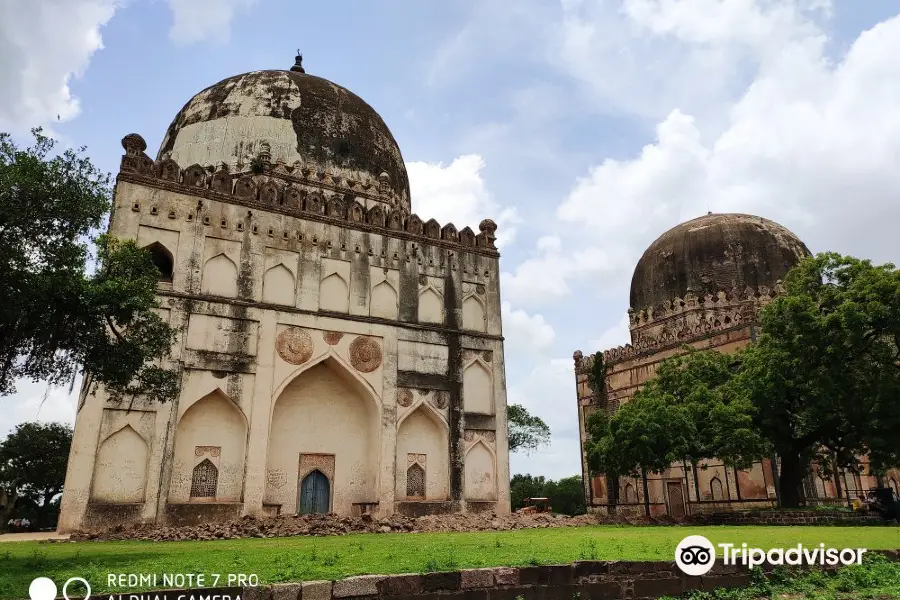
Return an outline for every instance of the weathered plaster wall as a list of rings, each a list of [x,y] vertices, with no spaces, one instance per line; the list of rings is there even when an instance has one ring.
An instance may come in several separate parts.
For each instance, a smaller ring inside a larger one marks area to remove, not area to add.
[[[449,500],[449,473],[448,450],[449,439],[447,425],[443,417],[428,403],[423,402],[403,419],[399,426],[397,434],[397,456],[396,495],[398,499],[411,497],[407,494],[407,472],[415,463],[425,470],[425,500]]]
[[[265,504],[281,504],[283,513],[297,513],[297,494],[300,478],[298,457],[302,454],[321,453],[333,455],[335,468],[332,480],[332,510],[340,514],[350,514],[353,502],[366,502],[376,500],[377,468],[380,428],[379,407],[373,397],[361,394],[347,383],[345,377],[335,366],[319,363],[300,374],[280,393],[275,402],[269,436]]]
[[[148,445],[143,499],[119,518],[163,522],[221,518],[233,514],[235,502],[243,514],[296,511],[302,454],[334,454],[333,497],[335,511],[350,515],[352,502],[376,501],[379,514],[391,514],[401,501],[411,512],[435,510],[406,503],[405,473],[397,466],[412,453],[426,455],[427,502],[448,501],[453,510],[466,510],[465,498],[494,499],[497,512],[509,511],[506,399],[497,255],[469,230],[458,234],[450,224],[442,229],[405,215],[398,231],[383,231],[361,222],[328,217],[325,199],[320,213],[290,214],[236,193],[232,196],[127,172],[119,176],[110,231],[120,237],[137,239],[142,246],[160,244],[173,258],[172,281],[159,283],[160,310],[178,332],[169,364],[182,371],[182,389],[178,400],[162,406],[134,398],[133,408],[150,414],[154,421],[137,429]],[[100,498],[90,499],[97,468],[103,503],[137,499],[140,485],[132,481],[121,496],[110,495],[110,451],[97,452],[110,433],[103,424],[105,409],[122,408],[99,390],[80,399],[60,522],[63,532],[91,525],[87,516],[100,514]],[[465,492],[468,437],[474,430],[490,432],[491,464],[476,452],[479,482],[489,477],[493,491]],[[214,500],[190,498],[192,469],[206,458],[218,466],[220,483]],[[404,418],[419,405],[405,405],[403,390],[411,390],[430,404],[426,419]],[[463,376],[477,356],[480,371],[467,391]],[[126,451],[127,461],[144,460],[134,451]],[[140,469],[130,467],[131,479],[140,479]],[[458,240],[471,234],[468,247]]]

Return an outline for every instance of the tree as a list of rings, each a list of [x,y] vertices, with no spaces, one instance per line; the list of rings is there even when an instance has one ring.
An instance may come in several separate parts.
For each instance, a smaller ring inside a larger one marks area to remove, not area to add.
[[[34,422],[20,424],[0,445],[0,489],[6,500],[0,514],[0,525],[5,526],[21,500],[34,505],[43,524],[53,505],[54,498],[62,492],[73,433],[71,427],[60,423],[45,424]]]
[[[551,432],[549,427],[543,420],[536,416],[532,416],[522,405],[512,404],[507,406],[509,452],[513,452],[521,450],[528,454],[545,445],[549,444]]]
[[[546,481],[543,476],[537,476],[516,474],[511,478],[510,485],[511,507],[514,511],[524,507],[524,500],[528,498],[540,497],[544,497],[544,488]]]
[[[70,381],[80,369],[90,384],[103,383],[113,397],[143,395],[164,402],[177,395],[178,374],[160,367],[158,360],[168,355],[175,332],[154,312],[156,283],[160,273],[148,251],[138,248],[134,242],[95,235],[111,208],[109,177],[100,173],[83,154],[84,149],[52,155],[55,143],[35,129],[35,145],[20,150],[7,134],[0,134],[0,330],[0,395],[13,394],[15,379],[26,378],[57,384]],[[85,271],[93,244],[96,249],[97,268],[91,275]]]
[[[598,410],[587,419],[589,438],[586,449],[591,466],[609,477],[638,476],[642,470],[660,472],[675,463],[696,464],[706,459],[719,458],[729,465],[743,468],[765,455],[767,442],[753,429],[754,408],[746,398],[735,394],[728,384],[734,379],[735,358],[716,352],[702,352],[687,348],[686,353],[661,362],[655,377],[649,381],[612,415]]]
[[[545,497],[549,499],[552,511],[556,513],[572,515],[583,514],[585,510],[584,490],[581,477],[577,475],[561,479],[559,481],[547,480],[542,476],[515,474],[510,481],[511,506],[514,511],[524,507],[524,500],[528,498]]]
[[[759,340],[740,354],[741,368],[734,382],[735,391],[746,396],[756,408],[754,427],[770,442],[781,463],[779,485],[782,503],[791,508],[802,502],[802,484],[809,460],[820,458],[833,469],[839,467],[858,469],[858,456],[867,453],[876,474],[900,463],[900,448],[896,443],[900,422],[900,293],[900,272],[891,264],[875,266],[871,262],[827,252],[801,261],[785,278],[786,295],[773,301],[761,312]]]
[[[613,415],[599,414],[588,419],[588,455],[595,468],[618,476],[641,469],[659,470],[675,462],[695,463],[714,457],[739,468],[773,452],[780,458],[779,487],[782,506],[797,507],[803,501],[802,483],[812,459],[821,462],[828,473],[840,468],[859,469],[858,456],[867,455],[876,474],[900,463],[896,434],[900,425],[900,317],[900,273],[890,264],[875,267],[868,261],[827,253],[804,259],[785,277],[786,294],[772,301],[760,312],[758,340],[734,354],[687,349],[685,354],[662,361],[654,378]]]
[[[575,475],[555,481],[549,481],[545,483],[543,495],[549,499],[553,512],[572,516],[586,513],[584,489],[581,476]]]

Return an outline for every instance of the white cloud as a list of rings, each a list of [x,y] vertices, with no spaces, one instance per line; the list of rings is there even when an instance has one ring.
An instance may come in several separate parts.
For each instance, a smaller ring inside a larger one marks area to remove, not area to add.
[[[112,17],[117,7],[122,3],[118,0],[43,0],[39,2],[0,2],[0,92],[0,130],[26,130],[31,127],[52,122],[69,120],[79,113],[78,99],[73,96],[69,86],[71,79],[82,75],[94,53],[103,47],[100,30]]]
[[[580,445],[577,418],[577,403],[575,397],[575,380],[572,358],[550,360],[540,364],[508,389],[508,404],[522,404],[530,413],[543,419],[551,429],[551,444],[549,448],[543,448],[530,455],[519,453],[512,454],[510,461],[511,474],[529,473],[555,479],[580,474]]]
[[[31,421],[50,422],[60,422],[68,424],[74,424],[76,399],[80,386],[80,378],[76,382],[72,394],[68,394],[68,387],[49,387],[45,383],[26,381],[20,381],[16,384],[17,392],[10,396],[0,398],[0,440],[4,439],[18,424]]]
[[[546,322],[543,316],[539,314],[530,315],[522,309],[513,309],[509,302],[503,302],[502,307],[503,332],[507,349],[515,349],[516,355],[521,358],[523,354],[534,354],[538,355],[545,352],[551,348],[555,339],[555,332],[552,326]]]
[[[173,23],[170,33],[171,38],[176,42],[184,44],[204,41],[227,42],[230,36],[231,23],[237,12],[251,7],[257,0],[168,0],[170,6],[173,13]]]
[[[564,0],[557,30],[555,52],[563,69],[584,84],[592,95],[610,110],[660,118],[676,107],[694,114],[707,114],[739,94],[758,68],[779,60],[787,48],[798,46],[819,46],[825,39],[815,23],[829,14],[830,2],[815,0],[625,0],[619,3],[600,0]]]
[[[589,348],[585,354],[606,350],[631,343],[628,314],[626,313],[611,327],[603,332],[597,339],[593,339],[588,342]]]
[[[782,53],[768,62],[734,102],[721,103],[716,114],[696,118],[675,107],[657,127],[657,138],[629,160],[604,160],[577,180],[556,214],[567,228],[566,249],[538,247],[536,255],[516,267],[503,292],[525,295],[550,295],[555,300],[569,295],[575,282],[602,272],[602,286],[626,296],[630,273],[643,250],[662,232],[682,221],[708,212],[745,212],[773,219],[797,233],[813,251],[832,250],[885,261],[898,259],[892,229],[900,219],[900,122],[896,107],[900,101],[900,64],[890,58],[900,54],[900,20],[897,16],[860,35],[840,61],[829,60],[822,44],[782,45]],[[703,132],[713,120],[724,124],[720,132],[705,139]],[[602,269],[596,261],[584,261],[585,254],[600,258]]]
[[[536,241],[537,251],[531,256],[518,263],[511,272],[501,272],[501,285],[504,296],[512,300],[514,304],[532,307],[549,305],[572,294],[571,283],[604,273],[614,271],[621,262],[617,257],[608,250],[595,245],[589,245],[577,248],[565,247],[559,236],[543,236]],[[610,248],[614,253],[618,248]]]
[[[456,158],[447,166],[442,163],[410,162],[406,163],[410,183],[413,211],[425,221],[434,217],[442,226],[451,222],[459,229],[469,226],[477,235],[480,223],[484,218],[492,218],[498,225],[497,236],[497,247],[507,245],[514,239],[518,217],[514,207],[502,207],[495,203],[487,189],[482,173],[486,164],[480,155],[464,155]]]

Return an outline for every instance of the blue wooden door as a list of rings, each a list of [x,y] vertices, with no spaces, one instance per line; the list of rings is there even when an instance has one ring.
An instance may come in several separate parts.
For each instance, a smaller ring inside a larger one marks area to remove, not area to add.
[[[299,510],[300,514],[328,513],[330,505],[330,485],[326,476],[318,470],[314,470],[304,478],[300,487]]]

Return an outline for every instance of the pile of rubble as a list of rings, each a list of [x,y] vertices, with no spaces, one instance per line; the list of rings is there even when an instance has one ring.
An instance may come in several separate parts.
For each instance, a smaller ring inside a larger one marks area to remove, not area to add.
[[[235,521],[188,526],[163,527],[148,525],[119,526],[103,531],[84,532],[72,535],[71,540],[142,540],[165,541],[279,537],[341,535],[353,533],[436,532],[499,531],[529,528],[572,527],[626,521],[590,514],[573,517],[547,514],[521,514],[499,515],[492,513],[474,513],[427,516],[412,518],[397,515],[384,518],[363,517],[359,518],[337,516],[332,514],[322,515],[282,516],[271,518],[244,517]]]

